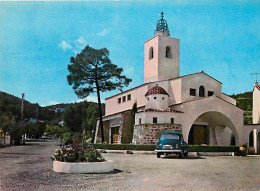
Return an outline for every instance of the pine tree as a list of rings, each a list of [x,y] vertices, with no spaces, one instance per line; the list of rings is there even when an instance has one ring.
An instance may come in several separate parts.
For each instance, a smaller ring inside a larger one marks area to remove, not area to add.
[[[99,111],[100,123],[101,135],[102,143],[104,142],[103,123],[102,116],[101,103],[100,92],[110,91],[113,90],[118,89],[121,91],[124,86],[128,86],[132,80],[121,74],[123,70],[122,68],[118,68],[115,64],[112,64],[109,58],[109,51],[105,48],[99,49],[95,49],[89,46],[86,46],[81,53],[76,55],[76,57],[71,57],[71,64],[67,66],[70,73],[67,77],[69,84],[73,86],[74,91],[79,98],[85,98],[91,94],[95,92],[98,98]]]

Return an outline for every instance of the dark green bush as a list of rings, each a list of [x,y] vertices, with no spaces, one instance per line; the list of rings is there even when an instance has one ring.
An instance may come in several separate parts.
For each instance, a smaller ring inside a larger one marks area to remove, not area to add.
[[[131,150],[148,151],[154,151],[155,149],[155,145],[137,145],[119,144],[93,144],[94,148],[97,149],[117,150]],[[193,145],[189,145],[188,147],[188,151],[191,152],[238,152],[239,148],[235,146],[209,146]]]
[[[189,145],[188,148],[188,152],[237,152],[239,151],[239,147],[233,146],[209,146],[193,145]]]

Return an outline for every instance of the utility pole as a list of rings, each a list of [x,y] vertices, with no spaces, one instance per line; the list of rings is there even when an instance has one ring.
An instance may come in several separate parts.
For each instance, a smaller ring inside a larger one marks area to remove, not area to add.
[[[22,93],[22,97],[21,110],[21,122],[25,121],[24,120],[24,113],[23,115],[24,109],[24,101],[25,93]]]

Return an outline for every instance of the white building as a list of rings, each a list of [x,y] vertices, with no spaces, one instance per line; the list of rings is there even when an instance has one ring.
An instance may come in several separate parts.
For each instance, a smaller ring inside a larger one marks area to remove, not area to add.
[[[103,117],[104,123],[104,131],[106,142],[115,143],[154,144],[162,131],[180,131],[184,134],[184,139],[190,144],[225,145],[239,145],[241,142],[248,141],[249,134],[245,134],[245,128],[252,130],[252,126],[244,126],[243,121],[243,111],[236,106],[236,100],[221,92],[222,83],[202,71],[190,75],[179,76],[179,39],[170,37],[168,25],[162,14],[161,18],[157,23],[155,36],[145,42],[144,49],[144,84],[128,90],[122,93],[106,98],[105,116]],[[255,123],[259,123],[260,111],[260,103],[254,107],[257,111]],[[138,110],[133,117],[131,113],[133,106],[136,102]],[[97,126],[95,143],[99,141],[99,122]],[[135,122],[132,135],[131,122],[134,118]],[[254,128],[259,128],[259,126],[254,126]]]

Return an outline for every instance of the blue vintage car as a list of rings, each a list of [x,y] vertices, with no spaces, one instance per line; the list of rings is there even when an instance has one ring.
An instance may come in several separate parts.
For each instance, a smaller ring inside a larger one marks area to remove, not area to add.
[[[157,158],[161,158],[159,157],[163,154],[168,154],[172,153],[180,155],[179,156],[179,158],[181,158],[188,155],[187,146],[188,146],[186,142],[185,142],[183,138],[183,134],[179,132],[162,132],[160,136],[158,141],[155,146],[155,150],[157,153]]]

